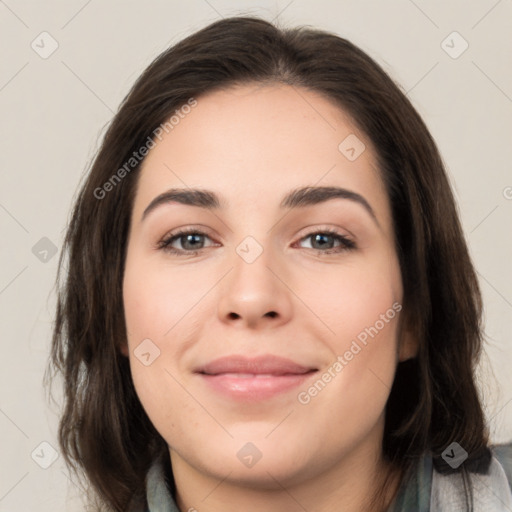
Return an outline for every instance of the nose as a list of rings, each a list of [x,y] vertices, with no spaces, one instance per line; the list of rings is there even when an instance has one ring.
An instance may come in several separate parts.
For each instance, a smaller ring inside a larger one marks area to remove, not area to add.
[[[250,262],[238,254],[234,255],[231,269],[222,281],[222,285],[219,287],[218,316],[222,322],[240,328],[262,329],[279,326],[289,322],[292,316],[292,291],[286,284],[290,279],[285,267],[276,258],[271,256],[271,251],[265,249],[254,261]]]

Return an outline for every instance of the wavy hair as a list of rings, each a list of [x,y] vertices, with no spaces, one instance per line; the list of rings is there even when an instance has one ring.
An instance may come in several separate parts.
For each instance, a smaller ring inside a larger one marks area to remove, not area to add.
[[[77,196],[66,233],[56,283],[58,297],[51,349],[45,380],[52,381],[57,371],[63,378],[65,404],[58,431],[60,448],[69,467],[85,476],[99,507],[123,512],[134,499],[144,503],[146,473],[154,459],[168,453],[168,447],[147,416],[134,389],[128,359],[120,353],[119,346],[126,341],[122,287],[128,233],[140,162],[102,199],[97,192],[174,112],[190,100],[212,91],[240,84],[284,84],[317,92],[348,113],[376,148],[380,172],[391,204],[396,247],[404,286],[404,317],[420,344],[416,358],[399,364],[386,409],[383,455],[405,478],[416,461],[425,453],[431,453],[436,468],[443,472],[486,472],[490,459],[487,430],[475,379],[475,367],[482,347],[481,296],[444,165],[428,129],[404,93],[375,61],[351,42],[331,33],[308,27],[282,28],[257,17],[239,16],[215,22],[189,36],[160,54],[136,81],[113,118]],[[440,455],[455,440],[468,452],[468,459],[454,471]]]

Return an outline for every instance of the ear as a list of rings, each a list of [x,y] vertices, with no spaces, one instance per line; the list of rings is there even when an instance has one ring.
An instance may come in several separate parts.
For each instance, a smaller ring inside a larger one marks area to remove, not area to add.
[[[129,350],[127,341],[124,341],[120,343],[119,349],[120,353],[126,357],[129,357]]]
[[[418,335],[412,327],[412,323],[408,315],[404,311],[404,315],[401,319],[401,324],[399,330],[398,357],[399,361],[402,362],[416,357],[419,350],[419,346]]]
[[[419,344],[416,336],[409,330],[404,329],[402,333],[399,341],[398,354],[399,361],[402,362],[416,357],[418,353],[419,348]]]

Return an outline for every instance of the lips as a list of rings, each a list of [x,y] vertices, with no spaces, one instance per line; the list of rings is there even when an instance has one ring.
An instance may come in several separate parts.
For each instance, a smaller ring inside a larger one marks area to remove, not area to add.
[[[304,366],[296,363],[289,359],[270,355],[248,358],[240,356],[228,356],[217,359],[199,368],[196,372],[211,375],[230,374],[272,375],[303,374],[316,369],[316,368]]]
[[[289,391],[301,384],[318,369],[311,366],[304,366],[286,358],[270,355],[265,355],[254,358],[249,358],[241,356],[230,356],[219,358],[196,369],[195,372],[216,392],[237,400],[258,400],[267,399],[275,395]]]

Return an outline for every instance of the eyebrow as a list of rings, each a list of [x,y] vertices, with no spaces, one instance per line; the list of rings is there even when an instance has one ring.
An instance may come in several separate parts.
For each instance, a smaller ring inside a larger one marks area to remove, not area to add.
[[[362,206],[370,215],[378,226],[380,226],[374,211],[369,203],[362,195],[344,188],[329,186],[331,187],[304,187],[295,189],[286,194],[279,205],[281,209],[292,208],[299,208],[323,203],[329,200],[336,198],[350,200]],[[210,210],[220,210],[225,203],[215,192],[206,189],[178,188],[173,188],[155,197],[143,212],[141,222],[145,219],[151,211],[162,205],[170,203],[176,203],[203,208]]]

